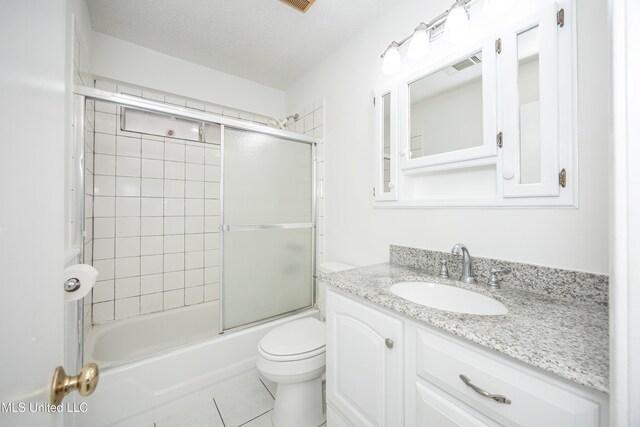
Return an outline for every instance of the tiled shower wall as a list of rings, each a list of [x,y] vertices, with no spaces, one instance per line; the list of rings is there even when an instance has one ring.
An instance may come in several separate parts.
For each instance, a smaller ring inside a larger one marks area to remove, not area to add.
[[[300,118],[286,126],[287,130],[316,138],[320,140],[317,146],[317,186],[316,190],[317,194],[316,213],[316,265],[318,266],[324,262],[325,220],[325,196],[324,192],[325,186],[325,112],[324,99],[311,104],[300,112],[298,112]]]
[[[93,324],[219,299],[219,274],[220,154],[219,145],[120,131],[120,110],[112,105],[95,102],[95,117],[93,235],[93,261],[100,274],[93,291]]]

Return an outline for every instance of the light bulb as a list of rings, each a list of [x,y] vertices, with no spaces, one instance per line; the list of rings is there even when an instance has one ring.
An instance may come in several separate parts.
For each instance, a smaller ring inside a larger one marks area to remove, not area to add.
[[[452,7],[447,16],[445,27],[445,39],[451,42],[456,42],[463,39],[469,27],[469,15],[462,0],[458,0]]]
[[[383,74],[392,74],[396,73],[399,69],[401,65],[401,60],[397,42],[396,44],[394,41],[388,48],[383,57],[382,70]]]
[[[510,10],[513,5],[513,0],[485,0],[483,6],[483,13],[490,17],[498,17],[503,15]]]
[[[412,37],[407,54],[410,59],[417,60],[421,59],[427,55],[429,48],[429,38],[428,31],[426,25],[421,24],[415,31]]]

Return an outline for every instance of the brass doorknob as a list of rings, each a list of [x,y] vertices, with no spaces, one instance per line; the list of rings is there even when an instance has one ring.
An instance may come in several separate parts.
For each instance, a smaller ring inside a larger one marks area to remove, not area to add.
[[[51,387],[50,402],[53,406],[60,404],[65,396],[71,392],[77,390],[83,396],[87,396],[93,393],[97,385],[99,377],[99,370],[97,364],[93,363],[89,363],[83,367],[79,375],[75,376],[71,376],[67,375],[62,366],[57,367],[54,372]]]

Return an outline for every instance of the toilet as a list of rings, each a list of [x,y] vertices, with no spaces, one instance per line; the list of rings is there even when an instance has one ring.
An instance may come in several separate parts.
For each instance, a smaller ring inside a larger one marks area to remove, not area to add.
[[[325,323],[315,318],[309,317],[291,321],[275,328],[263,337],[258,346],[257,369],[267,379],[278,384],[272,414],[273,427],[317,427],[324,423],[326,418],[323,405],[322,377],[325,371],[326,353],[325,355],[326,333]],[[352,268],[344,264],[333,263],[320,266],[319,270],[326,273]]]

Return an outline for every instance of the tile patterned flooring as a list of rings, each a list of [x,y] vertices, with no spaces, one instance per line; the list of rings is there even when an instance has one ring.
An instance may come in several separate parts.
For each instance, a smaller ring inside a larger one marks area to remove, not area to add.
[[[242,375],[235,379],[228,381],[228,385],[208,398],[204,398],[199,402],[195,402],[190,408],[156,421],[153,425],[157,427],[273,427],[271,421],[271,412],[274,406],[275,384],[260,378],[257,372],[252,375]],[[319,427],[326,427],[325,423]]]

